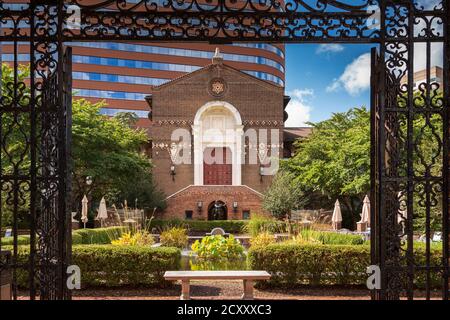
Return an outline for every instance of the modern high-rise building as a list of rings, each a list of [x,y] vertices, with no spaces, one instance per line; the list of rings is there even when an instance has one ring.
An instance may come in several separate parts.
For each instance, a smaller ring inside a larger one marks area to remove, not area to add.
[[[195,71],[209,64],[216,48],[218,46],[227,64],[248,74],[284,87],[285,73],[285,60],[284,45],[259,43],[237,43],[230,45],[210,45],[202,43],[180,43],[172,42],[168,43],[132,42],[75,42],[66,44],[73,47],[73,82],[74,96],[83,97],[95,102],[106,99],[107,105],[101,110],[104,114],[113,116],[119,112],[128,111],[135,112],[139,119],[138,126],[147,128],[151,125],[148,118],[149,108],[144,98],[152,93],[152,86],[157,86],[188,73]],[[1,47],[2,55],[2,61],[9,62],[14,61],[13,53],[14,49],[12,42],[7,43],[3,42]],[[26,7],[30,0],[11,0],[2,4],[3,8],[19,11]],[[23,63],[29,61],[29,49],[24,42],[17,47],[18,60]],[[12,28],[12,21],[0,21],[0,28]],[[29,26],[24,21],[18,26],[26,30]],[[129,3],[135,2],[128,0]]]
[[[216,47],[220,48],[225,61],[231,66],[256,77],[284,87],[285,73],[285,54],[283,45],[256,43],[238,43],[230,45],[213,45],[194,43],[166,43],[82,42],[76,42],[66,44],[73,47],[73,87],[75,96],[86,98],[94,102],[106,100],[107,104],[102,110],[104,114],[113,116],[119,112],[133,111],[140,119],[138,123],[139,127],[148,128],[150,124],[148,117],[149,109],[144,97],[152,93],[152,86],[160,85],[185,74],[199,69],[210,63]],[[6,62],[13,61],[13,43],[4,43],[2,50],[2,60]],[[23,45],[18,45],[18,60],[24,63],[29,61],[29,48]]]
[[[444,71],[442,67],[438,66],[434,66],[429,69],[429,70],[430,83],[438,84],[441,90],[442,88],[444,77]],[[414,86],[413,84],[414,90],[424,90],[424,87],[420,88],[421,84],[426,84],[427,82],[427,78],[428,74],[426,69],[423,69],[418,71],[414,73]],[[406,76],[402,78],[402,84],[407,84],[408,80],[408,76]]]

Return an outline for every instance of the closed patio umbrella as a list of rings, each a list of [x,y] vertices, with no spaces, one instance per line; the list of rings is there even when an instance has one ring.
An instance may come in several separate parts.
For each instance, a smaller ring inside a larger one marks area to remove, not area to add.
[[[83,222],[84,226],[84,228],[86,228],[86,224],[88,221],[88,200],[85,194],[82,200],[82,204],[81,221]]]
[[[338,230],[341,229],[342,219],[342,215],[339,201],[337,200],[335,204],[335,205],[332,217],[332,222],[333,228],[334,230]]]
[[[98,210],[98,214],[96,218],[98,220],[100,220],[101,224],[102,227],[103,225],[103,220],[107,219],[108,217],[106,203],[106,201],[104,197],[102,197]]]
[[[364,199],[363,204],[361,216],[361,221],[360,219],[359,223],[363,223],[368,225],[369,227],[370,225],[370,201],[368,196],[366,195]]]

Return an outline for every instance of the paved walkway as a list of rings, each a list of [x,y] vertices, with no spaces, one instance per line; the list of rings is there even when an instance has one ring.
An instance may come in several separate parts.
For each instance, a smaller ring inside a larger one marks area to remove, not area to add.
[[[305,288],[286,290],[261,290],[255,289],[255,299],[294,300],[366,300],[370,299],[368,291],[363,289],[329,288],[313,288],[304,286]],[[118,299],[125,300],[178,300],[181,292],[181,286],[177,285],[168,289],[147,289],[93,290],[86,290],[75,292],[73,299],[82,300],[114,300]],[[240,299],[243,291],[242,286],[242,281],[193,281],[191,284],[191,299]]]
[[[316,288],[309,286],[304,286],[303,288],[291,289],[283,289],[261,290],[255,289],[255,299],[280,300],[370,300],[369,291],[363,288],[323,287]],[[130,288],[88,290],[74,291],[73,300],[178,300],[181,292],[181,287],[178,285],[166,289],[144,288],[140,289]],[[242,286],[242,281],[193,281],[191,284],[191,298],[194,300],[209,300],[240,299],[243,291]],[[418,292],[415,298],[419,300],[424,299],[425,296],[423,292]],[[24,300],[28,299],[24,291],[18,298]],[[436,292],[431,299],[440,299],[440,293]]]

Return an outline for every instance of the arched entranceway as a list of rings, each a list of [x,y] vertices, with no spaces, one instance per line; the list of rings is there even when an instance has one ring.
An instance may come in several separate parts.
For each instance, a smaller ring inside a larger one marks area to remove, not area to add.
[[[194,185],[209,185],[213,184],[220,185],[241,185],[241,169],[243,148],[242,143],[243,129],[242,120],[239,112],[234,106],[227,102],[223,101],[213,101],[205,104],[197,111],[192,128],[194,140]],[[205,166],[205,162],[204,155],[213,149],[223,150],[227,161],[232,166],[216,166],[214,169],[226,170],[229,174],[230,182],[227,177],[224,181],[214,181],[207,183],[207,178],[205,175],[205,169],[212,169]]]
[[[228,210],[226,204],[222,201],[213,201],[208,207],[208,220],[227,220]]]

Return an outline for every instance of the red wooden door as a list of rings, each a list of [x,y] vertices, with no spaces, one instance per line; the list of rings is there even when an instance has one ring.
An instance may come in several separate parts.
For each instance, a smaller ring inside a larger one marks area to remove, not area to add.
[[[204,153],[204,157],[211,157],[207,159],[212,159],[217,161],[204,160],[203,172],[204,180],[204,185],[232,185],[232,171],[231,150],[225,147],[223,148],[207,148]]]

